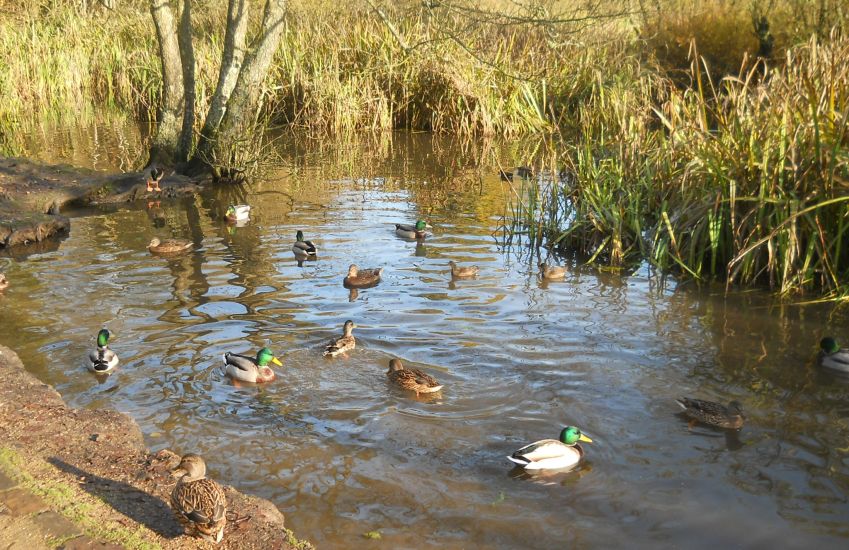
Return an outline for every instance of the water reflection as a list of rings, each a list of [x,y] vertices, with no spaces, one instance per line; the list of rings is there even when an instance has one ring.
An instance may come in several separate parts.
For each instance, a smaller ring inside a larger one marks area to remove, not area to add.
[[[290,526],[322,547],[348,548],[364,531],[381,530],[380,547],[503,548],[596,544],[613,546],[842,545],[848,536],[849,446],[849,385],[815,366],[816,345],[823,334],[847,332],[849,317],[824,306],[776,306],[760,292],[727,295],[719,288],[662,287],[645,266],[624,274],[583,266],[573,258],[544,258],[569,269],[564,281],[541,281],[536,265],[546,253],[522,247],[503,248],[492,238],[509,192],[485,160],[510,149],[473,150],[419,136],[397,136],[392,142],[331,147],[291,143],[284,172],[243,188],[226,188],[198,199],[79,212],[69,238],[26,258],[5,258],[13,284],[0,299],[0,341],[17,349],[35,374],[56,386],[73,406],[112,406],[137,418],[152,447],[204,453],[214,477],[272,499],[285,511]],[[579,425],[594,437],[583,464],[571,472],[527,478],[503,457],[523,444],[555,433],[565,424]],[[748,423],[740,433],[693,429],[676,417],[674,398],[682,395],[742,403]],[[261,387],[235,387],[223,376],[221,354],[271,347],[284,362],[274,383]],[[416,398],[388,387],[384,367],[392,356],[431,372],[446,386],[440,394]],[[103,385],[82,373],[93,330],[108,322],[122,364]],[[345,359],[323,360],[322,349],[348,317],[357,321],[357,348]],[[379,286],[354,292],[340,284],[351,263],[387,266]],[[177,259],[151,256],[145,246],[154,235],[192,239],[197,248]],[[425,241],[407,243],[394,235],[394,221],[427,218],[435,228]],[[299,228],[317,244],[322,257],[299,266],[290,249]],[[223,223],[228,204],[252,204],[251,221],[240,228]],[[482,268],[477,279],[452,280],[447,261]]]

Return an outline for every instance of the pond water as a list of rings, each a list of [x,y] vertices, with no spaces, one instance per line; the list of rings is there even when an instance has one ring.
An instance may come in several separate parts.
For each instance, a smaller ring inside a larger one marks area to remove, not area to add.
[[[570,269],[565,281],[545,283],[537,279],[535,253],[519,243],[504,249],[494,235],[511,192],[498,178],[497,162],[513,164],[510,146],[478,149],[423,136],[395,135],[392,140],[333,146],[280,143],[281,169],[245,189],[161,205],[166,223],[158,228],[146,205],[74,212],[68,239],[0,259],[13,285],[0,298],[0,342],[17,350],[35,376],[55,386],[72,406],[116,408],[137,420],[151,448],[204,454],[214,478],[275,501],[296,534],[326,548],[559,548],[576,546],[713,548],[721,546],[846,547],[849,532],[849,383],[817,369],[817,341],[829,332],[849,340],[849,316],[826,305],[778,305],[761,291],[734,292],[659,281],[644,268],[628,274],[606,273],[573,259],[548,258]],[[31,157],[113,170],[144,154],[137,137],[124,127],[47,131],[29,144]],[[505,456],[529,441],[556,436],[565,424],[579,425],[592,439],[583,464],[569,473],[531,476],[512,468]],[[675,414],[675,396],[741,401],[748,420],[737,435],[693,426]],[[236,387],[223,376],[220,358],[225,351],[252,353],[265,344],[284,361],[277,381],[260,387]],[[392,356],[430,372],[446,385],[441,394],[421,399],[389,388],[384,373]],[[117,372],[101,383],[85,370],[84,361],[103,323],[115,333],[111,345],[122,360]],[[348,264],[386,268],[380,285],[352,295],[341,283]],[[152,236],[192,238],[197,250],[173,260],[150,255],[144,247]],[[357,348],[345,358],[324,359],[321,351],[348,318],[356,321]],[[392,223],[428,218],[433,233],[419,244],[395,237]],[[253,206],[251,223],[234,229],[219,221],[226,204],[245,200]],[[320,248],[317,261],[298,266],[290,249],[298,228]],[[481,266],[477,279],[452,281],[446,263]],[[368,531],[380,531],[380,541],[362,538]]]

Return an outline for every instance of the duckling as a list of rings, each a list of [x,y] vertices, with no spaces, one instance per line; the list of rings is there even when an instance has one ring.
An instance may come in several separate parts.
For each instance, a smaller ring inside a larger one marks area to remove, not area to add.
[[[347,276],[342,280],[345,287],[362,287],[369,286],[379,283],[384,268],[360,269],[354,264],[350,264]]]
[[[175,254],[184,252],[192,248],[193,244],[192,242],[184,239],[169,239],[161,240],[155,236],[151,240],[148,246],[150,252],[158,254]]]
[[[409,239],[415,239],[417,240],[424,239],[426,235],[425,230],[428,226],[426,221],[419,219],[414,225],[402,224],[395,224],[396,230],[396,235],[402,238]]]
[[[298,230],[296,236],[296,241],[292,248],[295,258],[299,261],[301,261],[312,258],[316,258],[317,254],[317,247],[310,241],[305,241],[302,230]]]
[[[225,218],[228,222],[233,223],[240,221],[244,221],[249,219],[251,207],[250,205],[229,205],[225,213]]]
[[[561,266],[549,266],[544,262],[540,262],[538,265],[541,275],[543,279],[552,280],[559,280],[564,278],[566,274],[566,268]]]
[[[223,538],[226,521],[226,496],[221,486],[216,481],[206,478],[206,466],[204,460],[197,454],[187,454],[182,457],[180,464],[172,471],[172,475],[180,478],[171,494],[171,506],[179,522],[184,526],[186,534],[220,544]]]
[[[147,192],[158,191],[162,191],[160,187],[159,183],[164,176],[164,170],[160,169],[153,165],[150,169],[148,178],[147,179]]]
[[[685,415],[693,422],[697,422],[716,427],[728,429],[739,429],[743,426],[744,418],[741,405],[738,401],[734,400],[729,403],[727,407],[715,402],[707,401],[683,397],[675,400],[682,408]]]
[[[5,274],[4,273],[0,273],[0,291],[4,290],[10,286],[10,284]]]
[[[398,358],[393,358],[389,363],[389,368],[387,375],[390,381],[403,389],[413,391],[418,395],[422,393],[434,393],[440,391],[443,386],[438,383],[434,378],[418,369],[409,369],[403,366],[402,362]]]
[[[116,353],[108,348],[108,341],[111,335],[110,331],[104,328],[98,332],[97,341],[97,349],[93,351],[89,354],[90,363],[88,367],[90,371],[99,374],[105,374],[110,373],[116,368],[119,363],[119,359]]]
[[[820,344],[821,350],[818,358],[821,365],[827,368],[845,373],[849,373],[849,350],[841,349],[836,340],[832,337],[826,337],[821,340]]]
[[[356,341],[352,333],[353,329],[357,327],[352,320],[348,320],[344,323],[343,330],[343,336],[330,342],[327,346],[323,355],[325,356],[334,357],[352,350],[355,349]]]
[[[279,366],[283,364],[274,355],[269,348],[262,348],[258,353],[255,359],[248,356],[227,352],[223,354],[226,375],[235,380],[251,383],[263,383],[272,381],[276,378],[276,374],[267,364],[271,362]]]
[[[565,469],[576,466],[583,459],[584,451],[579,441],[592,443],[592,439],[583,434],[579,428],[572,426],[567,426],[561,431],[559,440],[551,439],[540,440],[520,448],[507,458],[527,470]]]
[[[449,261],[448,264],[450,266],[451,274],[453,278],[469,278],[476,277],[479,272],[479,266],[469,266],[461,267],[457,266],[454,261]]]

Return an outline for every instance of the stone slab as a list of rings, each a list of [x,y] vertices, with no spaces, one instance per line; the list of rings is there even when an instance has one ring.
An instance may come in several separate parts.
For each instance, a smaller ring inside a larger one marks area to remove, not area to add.
[[[15,487],[19,484],[2,472],[0,472],[0,491],[4,491]]]
[[[64,517],[53,511],[48,511],[37,515],[34,519],[35,524],[49,535],[56,539],[64,539],[82,534],[80,529],[74,524]]]
[[[18,488],[14,488],[0,494],[0,501],[10,512],[14,516],[21,516],[46,510],[48,508],[42,499],[25,490]]]

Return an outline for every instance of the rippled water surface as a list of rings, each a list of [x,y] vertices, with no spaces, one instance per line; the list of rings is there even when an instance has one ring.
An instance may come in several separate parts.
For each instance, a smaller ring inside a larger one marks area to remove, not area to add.
[[[280,146],[285,167],[246,189],[244,196],[210,194],[192,201],[161,203],[167,222],[158,228],[147,205],[75,212],[68,239],[0,259],[13,285],[0,299],[0,342],[17,349],[33,373],[55,386],[72,406],[113,407],[137,419],[151,447],[203,453],[215,478],[275,501],[297,534],[325,548],[561,548],[579,545],[632,547],[845,546],[849,537],[849,384],[815,367],[816,341],[829,332],[849,340],[848,316],[825,306],[777,306],[759,291],[725,295],[722,288],[663,285],[645,269],[623,274],[601,272],[574,259],[548,258],[570,268],[565,282],[542,283],[536,276],[532,251],[520,245],[504,249],[494,236],[510,192],[497,177],[496,160],[510,166],[509,147],[484,154],[425,137],[400,136],[388,144],[328,147]],[[505,456],[526,442],[554,436],[567,423],[578,425],[594,439],[580,468],[565,474],[531,477],[513,469]],[[748,423],[737,436],[689,425],[675,414],[677,395],[742,402]],[[276,382],[260,387],[236,387],[223,376],[220,356],[226,351],[251,353],[266,344],[284,361]],[[440,395],[419,399],[387,387],[384,372],[392,356],[430,372],[446,385]],[[122,360],[116,373],[101,383],[85,370],[84,359],[103,323],[116,334],[111,344]],[[352,294],[340,284],[349,263],[386,269],[379,286]],[[346,318],[357,322],[357,349],[346,358],[323,359],[323,344],[340,332]],[[144,247],[152,236],[192,238],[197,249],[175,260],[152,256]],[[98,143],[81,143],[102,169],[118,169],[123,162],[107,128]],[[419,244],[395,237],[392,224],[421,217],[433,224],[432,235]],[[251,223],[230,229],[219,221],[224,205],[242,199],[254,206]],[[298,267],[290,250],[298,228],[319,247],[319,260]],[[52,148],[33,146],[33,156],[53,161],[85,159],[54,144]],[[450,260],[482,268],[477,279],[452,281],[446,264]],[[380,530],[381,540],[365,540],[363,532]]]

